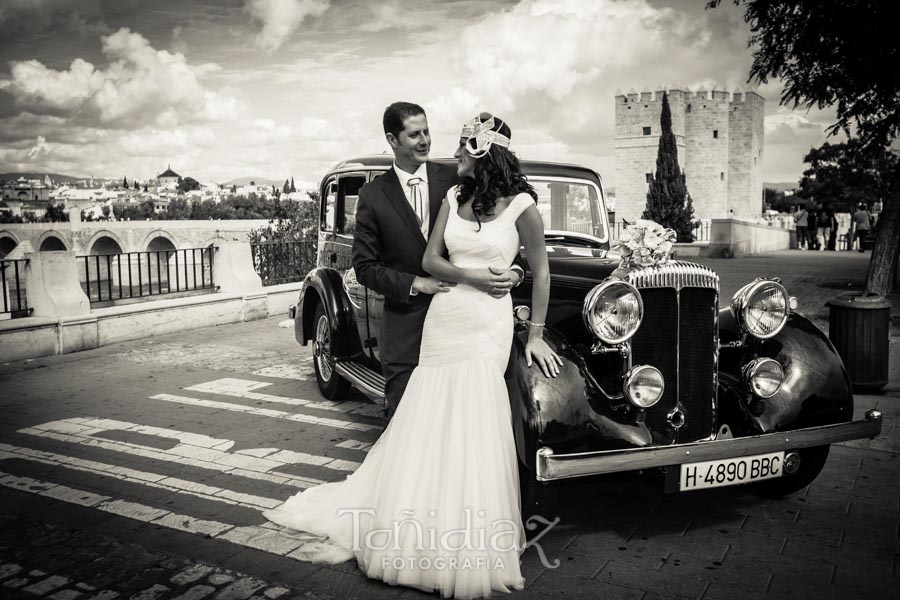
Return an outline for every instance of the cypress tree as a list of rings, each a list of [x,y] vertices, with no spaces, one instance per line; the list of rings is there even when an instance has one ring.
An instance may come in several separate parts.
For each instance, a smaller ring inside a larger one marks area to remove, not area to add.
[[[679,169],[675,136],[672,130],[672,119],[667,93],[663,92],[662,107],[660,122],[661,129],[655,173],[649,185],[646,208],[642,217],[656,222],[675,231],[679,242],[693,242],[692,229],[693,211],[691,198],[686,189],[684,173]]]

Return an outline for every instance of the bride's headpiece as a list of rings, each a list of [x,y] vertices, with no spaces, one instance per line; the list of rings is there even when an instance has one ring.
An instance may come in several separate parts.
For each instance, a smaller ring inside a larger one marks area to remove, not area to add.
[[[499,120],[500,124],[496,125],[493,115],[485,121],[482,121],[480,116],[476,116],[470,121],[464,124],[460,136],[462,138],[466,138],[465,147],[470,156],[474,158],[480,158],[486,155],[493,144],[506,148],[510,146],[510,138],[495,130],[495,125],[498,130],[503,126],[504,122]]]

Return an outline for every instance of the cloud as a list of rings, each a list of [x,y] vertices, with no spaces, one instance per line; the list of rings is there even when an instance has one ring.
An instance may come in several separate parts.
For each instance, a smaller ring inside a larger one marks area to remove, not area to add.
[[[26,33],[43,31],[52,26],[73,33],[94,35],[107,32],[108,28],[101,18],[101,4],[99,0],[3,0],[0,4],[0,25],[4,30],[4,36],[8,34],[16,36]]]
[[[67,70],[53,70],[37,60],[20,61],[11,63],[9,79],[0,81],[0,86],[13,96],[19,109],[36,114],[64,116],[83,124],[107,128],[129,128],[155,124],[169,127],[185,123],[219,121],[238,118],[245,108],[239,100],[205,89],[199,78],[210,70],[209,66],[191,67],[182,54],[154,49],[145,37],[124,27],[114,33],[102,37],[102,51],[110,62],[103,70],[80,58],[74,59]]]
[[[255,39],[256,44],[267,52],[272,52],[282,46],[307,17],[318,17],[324,14],[329,6],[329,0],[245,0],[244,10],[257,20],[262,21],[263,27]]]

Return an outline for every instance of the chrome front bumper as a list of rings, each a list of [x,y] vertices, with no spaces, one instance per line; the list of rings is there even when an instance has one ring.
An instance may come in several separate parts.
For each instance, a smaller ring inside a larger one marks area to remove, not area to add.
[[[746,456],[770,452],[816,446],[854,439],[876,437],[882,429],[881,411],[869,410],[865,415],[865,419],[851,422],[748,437],[723,439],[668,446],[563,454],[557,455],[549,448],[543,447],[538,450],[536,476],[539,481],[550,481],[585,476],[638,470],[680,464]]]

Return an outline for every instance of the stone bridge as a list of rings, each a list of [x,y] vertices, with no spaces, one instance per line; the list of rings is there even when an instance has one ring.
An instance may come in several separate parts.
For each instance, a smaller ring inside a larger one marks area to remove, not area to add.
[[[267,225],[269,220],[235,220],[195,221],[191,220],[161,221],[73,222],[10,224],[0,224],[0,259],[8,254],[22,242],[29,242],[33,251],[72,251],[79,255],[89,255],[199,248],[226,241],[247,242],[248,231]]]

